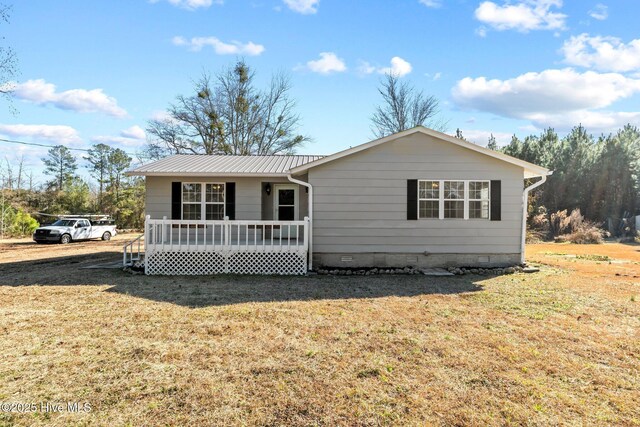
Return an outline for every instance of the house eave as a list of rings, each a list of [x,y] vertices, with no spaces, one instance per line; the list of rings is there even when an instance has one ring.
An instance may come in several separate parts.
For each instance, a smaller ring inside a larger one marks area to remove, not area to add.
[[[165,172],[137,171],[129,171],[124,174],[127,176],[136,176],[177,177],[236,177],[234,178],[243,177],[251,177],[274,178],[287,178],[288,173],[240,173],[218,172],[193,172],[185,171]]]

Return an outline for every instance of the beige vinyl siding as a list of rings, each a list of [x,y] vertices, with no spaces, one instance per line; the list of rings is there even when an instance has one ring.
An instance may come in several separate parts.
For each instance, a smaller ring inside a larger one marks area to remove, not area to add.
[[[260,220],[273,218],[273,197],[263,200],[267,195],[263,193],[263,184],[267,182],[276,183],[291,183],[285,178],[234,177],[209,178],[197,177],[190,178],[185,177],[146,176],[146,214],[150,215],[152,219],[171,218],[171,182],[236,182],[236,220]],[[308,197],[303,186],[299,186],[299,219],[301,220],[308,215]],[[268,216],[263,218],[263,213]]]
[[[419,133],[410,135],[311,169],[307,175],[314,188],[314,251],[318,253],[454,253],[466,254],[475,253],[515,254],[520,252],[523,180],[524,172],[522,168]],[[500,180],[502,193],[502,221],[476,219],[429,219],[407,220],[407,183],[408,179],[429,180]]]

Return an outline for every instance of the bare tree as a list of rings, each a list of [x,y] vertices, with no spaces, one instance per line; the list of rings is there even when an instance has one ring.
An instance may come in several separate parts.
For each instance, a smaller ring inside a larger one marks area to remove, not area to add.
[[[401,81],[399,76],[392,74],[386,74],[382,81],[378,90],[383,99],[382,105],[377,106],[371,120],[373,125],[372,130],[375,136],[379,138],[421,125],[443,131],[447,124],[435,119],[439,111],[439,101],[432,95],[427,96],[421,91],[417,91],[408,81]]]
[[[11,103],[11,95],[14,88],[13,83],[18,74],[17,60],[17,56],[12,47],[0,45],[0,95],[10,102],[10,110],[15,112]],[[0,21],[4,21],[4,23],[9,23],[12,6],[4,4],[0,4]],[[0,39],[4,42],[5,38],[3,35]]]
[[[6,156],[5,159],[5,167],[0,171],[0,175],[3,179],[3,187],[12,192],[14,184],[14,180],[13,169],[12,164]]]
[[[268,90],[259,90],[254,83],[255,74],[242,60],[233,67],[227,68],[213,77],[205,73],[194,85],[195,94],[190,96],[178,96],[168,110],[168,117],[160,120],[151,120],[148,124],[147,130],[150,140],[145,150],[147,158],[159,158],[172,153],[233,154],[240,155],[290,153],[310,138],[295,133],[301,119],[294,113],[295,103],[288,95],[291,87],[288,77],[282,74],[273,75]]]
[[[21,191],[23,183],[24,167],[24,154],[22,154],[19,159],[17,163],[17,168],[18,168],[17,172],[16,181],[16,189]]]

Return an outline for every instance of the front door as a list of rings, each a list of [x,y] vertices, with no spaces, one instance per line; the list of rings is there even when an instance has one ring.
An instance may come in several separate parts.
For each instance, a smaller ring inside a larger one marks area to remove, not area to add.
[[[274,208],[274,219],[277,221],[296,221],[298,218],[298,185],[279,185],[277,184],[273,186],[275,191]],[[297,238],[297,227],[284,225],[278,230],[274,230],[274,237],[291,238]]]

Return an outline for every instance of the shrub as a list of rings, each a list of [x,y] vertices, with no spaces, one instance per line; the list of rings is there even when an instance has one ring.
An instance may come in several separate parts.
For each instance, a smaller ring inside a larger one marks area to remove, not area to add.
[[[28,213],[21,210],[17,210],[12,222],[10,229],[10,233],[15,236],[23,236],[32,234],[39,225],[39,223],[32,217]]]
[[[606,232],[598,227],[593,223],[585,220],[581,214],[579,209],[574,209],[570,214],[565,210],[552,213],[549,220],[549,232],[556,242],[569,242],[579,244],[594,244],[602,243]]]
[[[578,244],[599,244],[604,242],[603,238],[604,232],[600,229],[593,225],[588,223],[584,223],[579,229],[569,234],[565,234],[560,236],[557,236],[555,240],[557,242],[568,242]]]

